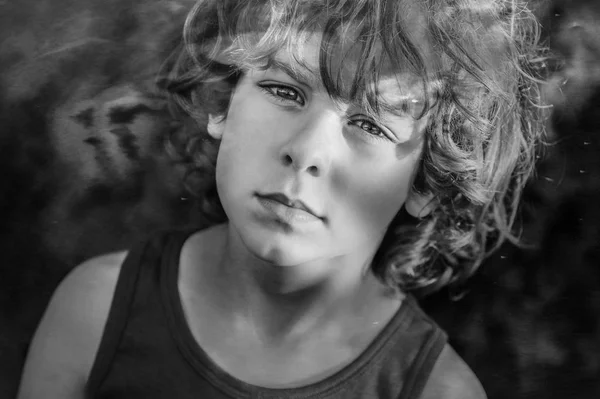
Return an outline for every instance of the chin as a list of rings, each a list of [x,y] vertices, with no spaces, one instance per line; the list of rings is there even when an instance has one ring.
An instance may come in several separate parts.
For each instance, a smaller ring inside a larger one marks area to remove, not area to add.
[[[311,243],[302,238],[277,234],[263,234],[256,232],[250,232],[245,238],[242,234],[242,239],[247,249],[253,256],[270,264],[278,266],[287,267],[294,266],[314,260],[316,255]]]

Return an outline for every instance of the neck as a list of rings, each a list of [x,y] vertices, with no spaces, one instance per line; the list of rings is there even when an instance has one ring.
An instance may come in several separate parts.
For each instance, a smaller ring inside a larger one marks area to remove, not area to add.
[[[223,289],[227,291],[226,297],[239,318],[250,324],[258,339],[271,345],[280,345],[297,340],[309,332],[323,331],[345,316],[357,314],[360,308],[366,306],[369,298],[373,298],[382,291],[382,285],[371,272],[369,266],[373,255],[358,257],[359,251],[350,255],[292,266],[281,266],[268,263],[249,254],[231,229],[226,228],[225,243],[218,270],[224,282]]]

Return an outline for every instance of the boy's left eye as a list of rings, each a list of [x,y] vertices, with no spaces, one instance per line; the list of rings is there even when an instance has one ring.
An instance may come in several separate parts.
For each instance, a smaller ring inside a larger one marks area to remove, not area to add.
[[[377,138],[386,139],[393,141],[389,135],[384,132],[381,128],[374,123],[368,120],[363,119],[360,119],[350,122],[359,128],[363,130],[370,135]]]

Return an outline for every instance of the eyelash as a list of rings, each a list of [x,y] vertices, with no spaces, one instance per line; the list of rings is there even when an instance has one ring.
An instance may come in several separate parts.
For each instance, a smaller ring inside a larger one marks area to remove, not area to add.
[[[395,141],[390,137],[380,128],[376,124],[371,121],[367,119],[356,119],[349,122],[356,126],[363,131],[367,133],[366,136],[368,140],[381,140],[393,142]],[[368,132],[363,128],[358,125],[364,123],[366,123],[377,129],[380,132],[377,134],[373,134]]]
[[[296,89],[284,85],[272,84],[264,85],[259,86],[264,92],[278,101],[284,103],[291,101],[301,106],[305,105],[305,102],[301,94]],[[276,93],[280,90],[285,90],[294,92],[294,93],[300,101],[283,97]]]
[[[305,101],[302,95],[294,88],[288,86],[276,84],[270,84],[259,86],[265,93],[277,101],[283,103],[293,102],[300,106],[305,105]],[[349,122],[368,134],[365,135],[368,140],[376,141],[381,140],[393,142],[395,141],[378,126],[373,122],[367,119],[356,119]],[[277,94],[280,90],[293,91],[297,99],[292,99],[283,97]],[[376,134],[370,133],[358,125],[363,123],[366,123],[377,129],[380,133]]]

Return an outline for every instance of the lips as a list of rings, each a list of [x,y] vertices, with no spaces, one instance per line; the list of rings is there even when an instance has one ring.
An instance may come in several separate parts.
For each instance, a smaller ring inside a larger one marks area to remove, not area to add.
[[[290,208],[300,210],[305,212],[317,218],[322,219],[322,217],[315,211],[302,201],[300,200],[293,200],[288,197],[282,193],[268,193],[266,194],[257,194],[258,198],[274,201],[283,205]]]

